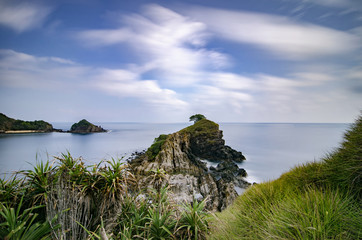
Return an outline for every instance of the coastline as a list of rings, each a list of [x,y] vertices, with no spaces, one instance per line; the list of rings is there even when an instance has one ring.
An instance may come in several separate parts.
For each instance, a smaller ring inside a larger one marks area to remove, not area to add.
[[[0,133],[11,134],[15,134],[30,133],[45,133],[48,131],[38,130],[6,130],[8,131],[4,131],[0,132]]]

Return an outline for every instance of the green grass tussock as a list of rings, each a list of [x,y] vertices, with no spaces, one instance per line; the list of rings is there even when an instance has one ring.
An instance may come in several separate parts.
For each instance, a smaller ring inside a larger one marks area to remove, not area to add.
[[[340,147],[319,162],[311,162],[294,168],[276,180],[255,185],[249,188],[243,195],[239,196],[231,206],[223,212],[214,214],[210,222],[211,232],[208,239],[362,239],[362,231],[361,189],[362,159],[362,115],[345,135],[344,140]]]

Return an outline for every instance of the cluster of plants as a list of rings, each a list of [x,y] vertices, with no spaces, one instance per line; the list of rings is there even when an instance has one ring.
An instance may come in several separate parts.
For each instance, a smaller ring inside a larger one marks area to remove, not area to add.
[[[362,116],[357,121],[345,135],[344,141],[340,147],[319,162],[313,162],[296,167],[276,180],[255,185],[249,188],[244,194],[237,198],[231,207],[220,213],[215,214],[210,222],[211,233],[208,239],[352,239],[362,239],[362,211],[361,207],[362,193]]]
[[[133,175],[127,165],[119,159],[114,159],[91,166],[86,166],[81,158],[74,158],[68,153],[56,158],[54,164],[47,161],[37,163],[32,170],[22,171],[11,177],[0,179],[0,239],[204,239],[208,230],[207,214],[204,210],[205,201],[179,205],[171,200],[168,184],[157,184],[155,189],[143,189],[137,183],[137,177]],[[156,183],[162,180],[163,171],[159,169],[150,172],[150,182]]]

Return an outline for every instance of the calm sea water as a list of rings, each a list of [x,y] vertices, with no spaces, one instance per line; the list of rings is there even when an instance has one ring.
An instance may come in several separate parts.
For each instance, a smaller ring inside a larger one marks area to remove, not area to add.
[[[226,144],[243,153],[248,159],[239,166],[246,169],[249,175],[248,180],[252,182],[258,182],[275,179],[295,165],[319,159],[338,147],[349,124],[303,124],[277,123],[221,123],[220,128],[224,133]],[[86,163],[93,164],[103,159],[120,158],[130,155],[133,151],[141,151],[150,146],[155,138],[162,134],[172,133],[190,125],[190,123],[178,124],[155,124],[133,123],[96,123],[111,131],[104,133],[97,133],[84,135],[65,133],[44,133],[22,134],[0,134],[0,176],[8,175],[16,170],[31,169],[33,164],[37,161],[50,159],[68,151],[75,157],[82,157]],[[71,123],[53,123],[54,127],[66,130],[70,128]]]

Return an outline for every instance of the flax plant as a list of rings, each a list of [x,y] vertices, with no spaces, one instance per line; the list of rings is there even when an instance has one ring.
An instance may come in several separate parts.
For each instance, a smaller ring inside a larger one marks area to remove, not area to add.
[[[22,197],[16,209],[11,207],[6,206],[2,203],[0,203],[0,214],[3,219],[2,223],[0,223],[0,239],[17,240],[30,240],[47,239],[51,239],[51,232],[57,229],[61,226],[55,223],[57,216],[53,216],[55,217],[49,221],[41,222],[37,221],[38,214],[33,212],[35,210],[44,207],[44,205],[40,205],[25,209],[24,211],[22,208],[23,199]]]
[[[208,214],[204,210],[206,203],[206,199],[200,202],[199,203],[195,198],[192,204],[182,204],[182,209],[181,216],[179,222],[179,229],[180,233],[179,233],[182,238],[193,239],[197,240],[198,239],[205,239],[206,235],[208,231],[208,225],[207,218]]]
[[[5,178],[7,177],[1,178],[0,179],[0,202],[4,204],[6,204],[11,207],[14,207],[24,193],[23,182],[24,184],[24,179],[19,179],[16,173],[13,176],[8,179]]]
[[[45,204],[47,196],[48,189],[54,179],[54,168],[52,162],[51,164],[48,159],[45,163],[41,162],[38,162],[34,165],[32,170],[20,171],[25,175],[27,186],[27,193],[31,199],[32,205],[41,204]]]

